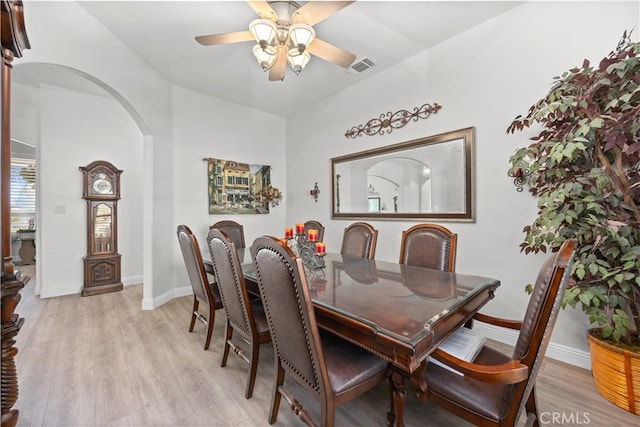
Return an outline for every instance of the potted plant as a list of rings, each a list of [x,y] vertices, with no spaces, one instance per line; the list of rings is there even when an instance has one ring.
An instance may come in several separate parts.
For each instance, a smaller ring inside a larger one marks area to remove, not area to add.
[[[572,271],[572,282],[566,292],[563,306],[580,307],[595,327],[588,332],[595,386],[604,397],[633,413],[640,414],[640,378],[633,378],[624,365],[640,376],[640,69],[640,43],[631,41],[626,31],[616,49],[595,65],[584,59],[582,66],[574,68],[557,77],[546,96],[531,106],[525,117],[518,116],[506,130],[509,134],[531,127],[541,128],[530,146],[518,150],[511,156],[509,174],[515,177],[527,178],[530,191],[538,200],[538,213],[532,224],[524,227],[525,236],[520,249],[527,254],[557,250],[566,238],[577,238],[578,248]],[[602,343],[615,353],[600,363],[597,344]],[[612,378],[618,369],[622,372],[622,379]],[[620,390],[607,391],[609,385]],[[614,360],[621,360],[619,367]]]

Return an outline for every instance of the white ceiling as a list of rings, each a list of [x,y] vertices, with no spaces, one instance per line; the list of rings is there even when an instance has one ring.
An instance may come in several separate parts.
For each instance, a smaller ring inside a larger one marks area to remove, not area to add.
[[[358,60],[365,57],[374,62],[376,66],[359,74],[354,74],[314,56],[300,75],[295,75],[288,67],[284,81],[268,81],[268,73],[263,72],[252,54],[253,43],[246,42],[214,46],[202,46],[194,40],[194,36],[248,30],[248,24],[258,16],[244,1],[89,1],[80,3],[86,10],[169,81],[173,84],[216,97],[279,115],[284,116],[341,90],[485,21],[521,3],[508,1],[360,1],[352,4],[314,26],[318,38],[356,54]]]

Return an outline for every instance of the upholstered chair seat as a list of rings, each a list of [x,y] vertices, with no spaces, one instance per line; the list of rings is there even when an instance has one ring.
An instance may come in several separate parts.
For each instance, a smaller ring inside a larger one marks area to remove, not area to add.
[[[468,376],[464,376],[443,368],[430,362],[427,366],[428,387],[431,392],[467,408],[471,411],[485,417],[492,419],[499,419],[507,400],[510,385],[501,383],[487,383]],[[499,365],[509,361],[510,357],[486,345],[473,362],[483,365]]]
[[[388,367],[388,363],[382,359],[367,351],[351,344],[331,333],[326,331],[320,330],[321,341],[330,384],[333,392],[337,397],[338,405],[340,401],[339,397],[363,382],[376,377]],[[354,360],[358,360],[358,365],[354,364]]]

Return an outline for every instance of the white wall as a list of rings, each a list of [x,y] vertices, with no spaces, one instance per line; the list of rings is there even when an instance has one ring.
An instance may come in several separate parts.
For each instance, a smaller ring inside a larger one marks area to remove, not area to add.
[[[118,204],[118,252],[122,255],[121,274],[124,284],[141,283],[142,275],[142,162],[142,140],[140,132],[135,123],[122,107],[110,97],[100,97],[44,84],[41,88],[41,104],[40,121],[41,135],[38,150],[39,194],[38,205],[38,262],[41,276],[47,280],[38,281],[42,297],[79,293],[83,282],[83,257],[87,251],[86,232],[86,203],[82,197],[82,174],[79,168],[97,160],[109,161],[124,172],[121,176],[121,198]],[[19,123],[13,126],[19,130]]]
[[[209,226],[219,220],[230,219],[243,223],[246,245],[250,246],[254,239],[264,234],[280,236],[284,233],[286,205],[288,197],[285,180],[285,119],[280,117],[217,99],[187,89],[173,87],[173,122],[174,158],[173,165],[176,172],[174,182],[175,203],[173,209],[174,232],[178,224],[187,224],[197,236],[204,257],[209,258],[206,240]],[[270,165],[272,185],[281,190],[284,196],[281,206],[271,207],[269,214],[208,215],[207,162],[202,159],[210,157],[252,164]],[[174,246],[174,283],[179,287],[190,287],[177,242]]]
[[[150,309],[160,303],[157,297],[172,293],[174,285],[171,281],[172,247],[175,243],[175,235],[171,218],[167,213],[172,211],[173,201],[172,189],[171,106],[171,88],[166,80],[107,30],[81,7],[74,2],[57,2],[28,2],[24,12],[31,46],[14,68],[14,74],[19,72],[19,67],[31,64],[59,64],[76,73],[88,76],[109,90],[130,114],[143,134],[143,171],[144,176],[143,245],[144,295],[142,306]]]
[[[518,247],[524,236],[521,228],[532,221],[537,211],[535,201],[528,192],[518,193],[507,173],[509,156],[515,149],[525,145],[532,132],[507,136],[506,129],[515,116],[526,113],[530,105],[546,94],[553,77],[589,58],[596,62],[615,48],[624,30],[635,28],[634,37],[638,37],[638,2],[529,2],[380,73],[370,77],[342,92],[287,118],[287,181],[288,185],[287,222],[291,224],[311,218],[319,219],[326,226],[325,239],[329,251],[339,250],[343,230],[351,221],[331,220],[331,197],[330,158],[337,156],[467,127],[475,126],[476,150],[476,219],[474,223],[441,223],[458,234],[457,272],[497,277],[502,283],[494,300],[483,310],[488,313],[517,319],[522,318],[528,299],[523,285],[533,282],[545,257],[521,254]],[[560,314],[549,354],[585,366],[588,362],[585,333],[588,323],[582,312],[567,310]],[[344,136],[345,131],[385,112],[418,107],[427,102],[443,105],[438,113],[388,134],[348,139]],[[376,258],[397,262],[402,231],[415,223],[405,221],[370,221],[379,231]],[[316,180],[322,192],[317,204],[308,196],[308,191]],[[508,341],[514,336],[493,332],[493,337]],[[315,159],[312,164],[293,161],[302,156]]]
[[[145,308],[151,308],[175,296],[185,283],[174,231],[178,223],[190,223],[201,237],[215,217],[206,214],[205,157],[212,156],[273,165],[273,184],[285,192],[282,206],[273,209],[268,221],[260,215],[243,217],[248,241],[265,232],[281,236],[283,227],[315,217],[326,225],[325,240],[330,251],[338,248],[347,221],[331,220],[329,158],[470,126],[476,128],[476,222],[445,224],[459,234],[457,271],[497,277],[503,282],[496,298],[485,311],[520,319],[528,300],[522,286],[533,280],[544,257],[520,255],[521,229],[535,217],[535,200],[526,193],[517,193],[506,173],[509,154],[526,143],[528,134],[506,135],[505,130],[515,115],[526,113],[529,106],[546,93],[552,77],[590,57],[596,62],[614,48],[624,29],[638,28],[638,2],[530,2],[368,79],[365,71],[361,82],[284,120],[173,87],[82,9],[73,2],[30,2],[25,12],[32,49],[27,50],[18,65],[33,63],[61,64],[87,74],[109,87],[131,114],[143,135],[143,245],[150,250],[144,254]],[[366,136],[353,140],[344,138],[345,131],[385,112],[416,107],[434,101],[444,106],[437,114],[383,136]],[[586,319],[579,312],[563,311],[553,339],[555,350],[584,356]],[[372,224],[380,230],[377,258],[397,261],[401,231],[414,223],[403,221],[377,221]],[[48,206],[71,205],[71,195],[59,194]],[[308,192],[317,181],[321,191],[317,204]],[[42,136],[55,127],[50,118],[43,118]],[[61,219],[46,218],[62,228],[70,225]],[[71,286],[56,277],[54,286]],[[93,143],[87,157],[97,158]],[[88,163],[78,157],[73,167]],[[185,189],[194,194],[185,198]],[[77,252],[85,250],[74,243]]]
[[[166,80],[107,30],[80,6],[74,2],[28,2],[24,12],[31,46],[13,69],[16,74],[20,66],[31,64],[59,64],[75,72],[89,77],[110,91],[133,118],[143,135],[143,171],[144,176],[143,241],[144,298],[141,304],[146,308],[153,308],[157,303],[156,297],[172,292],[174,285],[171,281],[171,248],[175,243],[175,234],[172,229],[171,215],[165,214],[172,211],[173,201],[172,189],[171,88]]]
[[[14,76],[22,67],[56,64],[89,78],[110,92],[135,121],[139,129],[138,139],[143,151],[140,169],[143,191],[139,200],[143,205],[140,222],[143,231],[142,245],[137,248],[143,256],[144,290],[143,308],[154,308],[179,294],[185,283],[184,269],[176,242],[175,231],[177,223],[187,223],[203,233],[208,224],[219,217],[209,216],[206,209],[206,193],[192,193],[194,185],[206,186],[206,179],[198,180],[205,171],[203,157],[216,156],[250,162],[272,164],[272,183],[284,192],[286,204],[287,193],[285,186],[284,119],[178,89],[172,92],[172,86],[75,2],[30,2],[24,11],[31,45],[14,69]],[[37,91],[25,90],[17,104],[25,107],[26,117],[21,119],[22,108],[13,109],[12,120],[22,121],[26,126],[14,125],[14,135],[31,133],[46,120],[37,116],[39,108],[33,108]],[[261,226],[266,222],[264,216],[250,215],[243,217],[249,242],[260,233],[279,234],[284,226],[285,207],[274,207],[267,223],[274,224],[272,228]],[[71,292],[76,288],[77,277],[63,278],[55,269],[75,267],[61,264],[47,268],[38,276],[52,285],[51,292],[43,292],[43,296],[53,296]],[[42,221],[56,223],[46,199],[42,205]],[[100,148],[91,141],[82,146],[96,159],[100,154]],[[80,259],[85,249],[71,240],[75,254],[70,259]],[[57,194],[57,205],[71,204],[71,195],[64,196]],[[58,167],[43,165],[43,181]],[[56,241],[59,236],[41,236],[41,241]],[[174,200],[174,187],[183,193]],[[50,131],[42,129],[43,137]],[[39,249],[46,254],[47,246]]]

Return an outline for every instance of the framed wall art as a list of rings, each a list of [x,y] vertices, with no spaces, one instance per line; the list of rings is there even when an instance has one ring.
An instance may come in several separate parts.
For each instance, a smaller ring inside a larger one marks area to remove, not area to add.
[[[208,207],[210,215],[223,214],[268,214],[270,202],[268,194],[271,188],[270,166],[244,163],[235,161],[212,158],[205,158],[208,162],[207,174],[208,184]]]

